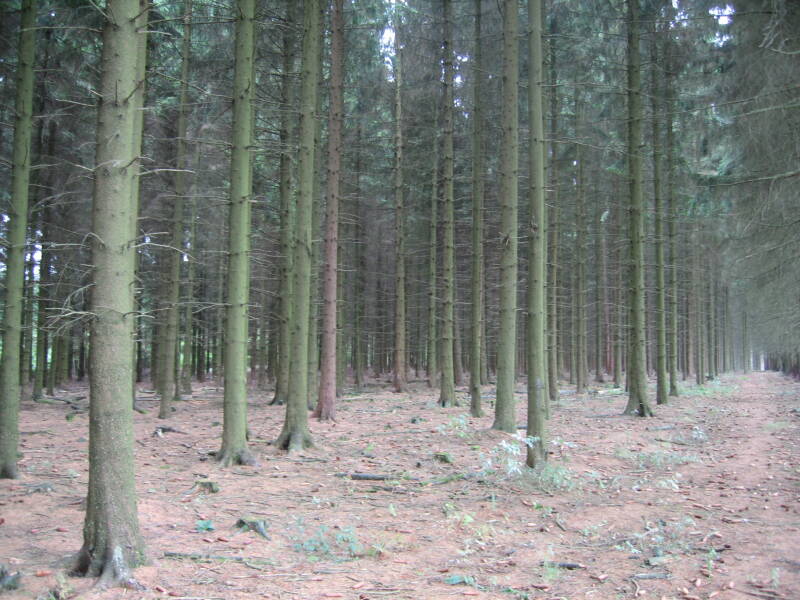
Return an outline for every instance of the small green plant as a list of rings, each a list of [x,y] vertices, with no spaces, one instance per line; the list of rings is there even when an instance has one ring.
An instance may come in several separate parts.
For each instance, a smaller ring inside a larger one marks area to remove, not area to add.
[[[696,455],[673,452],[656,451],[652,452],[633,452],[624,448],[615,449],[614,455],[618,458],[636,463],[639,469],[652,468],[661,469],[669,466],[700,462],[700,458]]]
[[[713,572],[714,566],[716,560],[718,556],[716,551],[713,547],[709,549],[706,558],[706,567],[708,572],[710,577]]]
[[[780,583],[780,569],[776,567],[771,570],[771,583],[773,588],[779,587]]]
[[[216,528],[211,520],[196,520],[196,530],[199,532],[207,532],[212,531]]]
[[[571,490],[579,486],[579,482],[570,469],[561,465],[547,463],[540,468],[530,472],[530,478],[535,487],[544,491],[564,491]]]
[[[335,531],[324,525],[319,526],[313,533],[307,535],[303,519],[298,519],[295,526],[299,534],[291,537],[294,550],[309,555],[309,560],[319,560],[323,558],[330,558],[340,560],[350,560],[364,555],[364,548],[358,539],[354,528],[348,526]]]
[[[532,447],[538,440],[538,438],[532,437],[524,437],[518,433],[509,440],[503,440],[491,450],[488,455],[482,455],[482,471],[484,475],[495,474],[499,474],[507,478],[515,476],[521,475],[524,464],[523,453],[523,448]]]
[[[452,433],[460,438],[465,438],[469,433],[469,418],[467,414],[461,414],[452,417],[447,424],[442,424],[437,427],[437,431],[442,434]]]
[[[552,546],[548,546],[546,557],[542,564],[542,578],[548,582],[554,582],[561,576],[561,572],[556,562],[553,561],[553,550]]]
[[[466,585],[474,587],[476,586],[476,581],[474,577],[470,575],[465,575],[455,574],[449,576],[445,578],[444,582],[449,585]]]

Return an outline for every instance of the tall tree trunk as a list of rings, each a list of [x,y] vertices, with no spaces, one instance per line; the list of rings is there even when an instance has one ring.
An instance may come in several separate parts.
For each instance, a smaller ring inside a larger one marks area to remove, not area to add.
[[[308,333],[310,306],[311,256],[311,216],[313,209],[315,142],[315,113],[319,73],[319,48],[321,32],[319,9],[319,0],[306,0],[304,5],[300,121],[298,175],[298,191],[296,205],[296,219],[294,241],[294,268],[293,307],[291,325],[290,377],[284,425],[275,445],[290,452],[312,446],[312,441],[308,426],[307,391]]]
[[[527,367],[528,379],[527,436],[535,440],[528,444],[526,462],[529,467],[535,467],[547,459],[546,420],[546,337],[546,261],[545,166],[545,147],[542,98],[544,81],[542,47],[542,0],[530,0],[528,5],[529,45],[529,67],[528,100],[530,131],[530,178],[529,195],[530,213],[528,266],[529,270],[528,296]]]
[[[250,152],[253,127],[253,102],[255,87],[253,63],[254,57],[254,36],[255,0],[237,0],[239,17],[236,24],[231,165],[230,170],[230,195],[227,286],[224,357],[224,413],[222,446],[216,457],[225,467],[236,464],[255,465],[256,461],[247,446],[247,373],[249,276],[252,180],[252,164]]]
[[[660,106],[661,90],[658,82],[660,77],[656,70],[657,60],[657,45],[653,40],[652,51],[652,127],[653,150],[652,155],[653,165],[654,233],[655,240],[656,318],[656,400],[657,404],[667,404],[668,388],[666,322],[666,302],[664,248],[663,201],[661,186],[662,177],[661,122],[661,113]]]
[[[474,0],[475,13],[473,42],[474,46],[472,133],[472,272],[471,289],[472,303],[471,307],[470,372],[470,393],[471,399],[470,412],[473,417],[483,417],[481,402],[481,356],[483,308],[482,298],[483,278],[483,225],[484,181],[483,108],[483,71],[481,25],[482,0]]]
[[[549,82],[551,86],[550,105],[550,153],[549,172],[551,192],[548,231],[548,261],[549,265],[548,292],[548,396],[546,408],[547,417],[550,418],[550,405],[558,400],[559,356],[558,331],[558,290],[559,280],[558,275],[559,217],[560,209],[559,204],[558,149],[555,141],[558,130],[558,114],[559,108],[556,69],[556,53],[555,36],[557,32],[557,24],[554,16],[551,21],[549,50],[550,58],[549,70],[550,70]]]
[[[184,254],[184,200],[186,192],[187,113],[189,66],[191,34],[191,0],[184,0],[184,26],[181,55],[181,70],[178,108],[175,186],[175,195],[173,201],[171,244],[169,259],[169,288],[167,292],[167,309],[162,368],[163,383],[158,418],[167,418],[171,413],[171,400],[180,398],[180,389],[176,359],[180,350],[178,343],[179,339],[181,267]]]
[[[669,259],[668,270],[669,279],[668,310],[668,355],[667,359],[669,376],[669,396],[677,397],[679,393],[677,383],[678,377],[678,306],[679,289],[678,282],[678,260],[676,243],[678,214],[675,187],[675,156],[676,146],[674,134],[674,112],[675,106],[673,84],[673,72],[672,43],[670,39],[667,45],[667,68],[665,89],[666,103],[666,135],[667,185],[667,219]]]
[[[454,106],[454,62],[452,43],[452,0],[443,0],[444,23],[443,34],[444,92],[443,121],[443,250],[441,360],[442,369],[439,404],[444,407],[456,405],[454,359],[455,313],[455,239],[454,206],[454,152],[453,148]]]
[[[295,215],[293,204],[292,177],[292,158],[294,115],[296,93],[293,73],[295,61],[295,35],[293,28],[296,18],[297,3],[292,0],[288,0],[286,18],[287,23],[283,33],[283,42],[281,97],[282,113],[279,137],[281,149],[279,161],[280,235],[281,260],[280,281],[280,326],[278,334],[277,369],[275,393],[270,405],[285,405],[288,394],[291,345],[291,324],[293,305],[293,267]]]
[[[587,326],[586,303],[586,244],[588,236],[586,225],[585,186],[584,176],[585,172],[583,144],[580,138],[583,134],[583,107],[579,97],[580,92],[576,90],[575,101],[575,128],[576,136],[579,140],[576,149],[576,158],[577,168],[576,183],[577,187],[576,194],[576,271],[575,302],[577,335],[575,353],[575,372],[576,394],[581,394],[585,392],[588,372],[587,359]]]
[[[18,62],[16,80],[15,116],[12,167],[11,198],[8,215],[7,233],[8,239],[5,273],[5,303],[3,319],[2,359],[0,363],[0,478],[14,478],[18,477],[17,458],[19,438],[20,370],[20,345],[22,321],[26,238],[28,217],[28,200],[31,165],[31,148],[34,77],[36,0],[23,0],[18,47]]]
[[[404,392],[406,387],[407,355],[406,332],[406,285],[405,226],[406,214],[404,197],[403,162],[403,113],[402,96],[403,74],[403,51],[401,43],[401,21],[397,6],[395,6],[394,32],[395,36],[394,79],[395,89],[394,100],[395,120],[394,143],[394,191],[395,213],[395,285],[394,344],[394,369],[393,384],[395,392]]]
[[[331,69],[330,76],[330,107],[328,133],[325,254],[323,304],[322,348],[318,403],[314,415],[321,420],[335,420],[336,377],[337,291],[339,204],[340,186],[343,101],[344,28],[342,15],[343,7],[343,0],[333,0],[332,9]]]
[[[499,236],[501,247],[500,272],[500,314],[499,337],[497,347],[497,382],[495,416],[493,428],[512,433],[516,431],[516,422],[514,388],[515,383],[517,284],[517,237],[518,187],[518,16],[516,0],[503,0],[503,23],[502,114],[501,123],[502,133],[500,171],[500,227]]]
[[[644,220],[640,145],[642,136],[642,109],[640,75],[639,29],[639,0],[627,0],[628,12],[627,68],[628,78],[628,162],[630,221],[630,257],[629,286],[630,308],[630,351],[627,369],[629,384],[629,399],[624,412],[644,417],[653,415],[647,398],[645,285],[644,270]]]
[[[433,151],[431,189],[429,216],[429,227],[428,242],[429,246],[428,259],[428,282],[427,291],[428,295],[427,352],[426,368],[429,387],[434,388],[438,386],[439,372],[438,357],[437,316],[437,243],[439,188],[439,166],[438,107],[434,107],[435,132],[433,138]]]
[[[92,291],[92,342],[90,383],[89,479],[82,547],[78,555],[75,571],[79,574],[100,577],[103,584],[120,583],[129,587],[136,586],[130,569],[144,562],[144,546],[138,524],[134,471],[132,405],[133,366],[135,240],[136,206],[134,192],[137,182],[141,138],[136,129],[136,113],[141,111],[143,101],[141,73],[137,73],[138,41],[146,37],[146,21],[139,0],[109,0],[105,10],[106,22],[103,34],[102,70],[98,116],[92,224],[92,262],[94,266],[94,285]]]

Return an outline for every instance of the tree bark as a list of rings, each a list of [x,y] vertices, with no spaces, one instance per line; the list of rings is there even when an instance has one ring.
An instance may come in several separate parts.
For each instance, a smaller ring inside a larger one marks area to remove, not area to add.
[[[253,102],[255,87],[253,63],[254,57],[254,36],[255,0],[237,0],[239,17],[236,23],[233,104],[232,149],[231,158],[227,288],[224,357],[224,412],[222,445],[216,456],[223,466],[238,464],[255,466],[256,462],[247,446],[247,373],[249,277],[252,178],[252,164],[250,152],[253,127]]]
[[[472,272],[471,290],[472,302],[471,309],[470,368],[470,414],[474,417],[484,416],[481,404],[481,357],[483,309],[482,297],[483,279],[483,231],[484,175],[485,165],[483,135],[483,70],[481,30],[481,22],[482,0],[474,0],[475,13],[473,42],[474,46],[473,90],[472,135]]]
[[[627,0],[628,12],[627,68],[628,78],[628,150],[630,258],[629,283],[630,311],[630,351],[628,363],[629,397],[625,413],[645,417],[653,414],[647,398],[645,282],[644,273],[644,220],[640,145],[642,136],[642,109],[640,75],[639,29],[639,0]]]
[[[527,448],[526,463],[530,468],[542,464],[547,458],[546,419],[546,380],[547,376],[546,359],[546,257],[545,168],[545,147],[543,117],[542,92],[544,81],[542,47],[542,0],[529,0],[528,6],[529,44],[529,66],[528,99],[530,134],[530,175],[529,196],[530,212],[528,265],[529,269],[527,339],[527,368],[528,378],[527,435],[530,439]]]
[[[339,201],[340,189],[342,125],[343,115],[343,75],[344,49],[343,0],[333,0],[332,9],[331,69],[330,74],[330,107],[328,133],[326,226],[323,304],[322,351],[318,401],[314,416],[322,420],[335,420],[336,377],[337,301]]]
[[[308,334],[310,307],[311,258],[311,218],[313,207],[315,140],[315,113],[319,73],[319,48],[321,32],[319,9],[319,0],[306,0],[304,6],[301,87],[298,177],[298,188],[295,213],[293,303],[291,326],[290,365],[288,396],[283,428],[276,442],[276,446],[291,452],[312,446],[312,441],[308,425],[307,400],[307,388]]]
[[[3,319],[3,350],[0,365],[0,478],[14,478],[18,477],[17,460],[19,437],[19,408],[21,392],[20,379],[20,344],[22,325],[25,255],[28,215],[28,200],[31,165],[31,150],[34,77],[36,0],[23,0],[18,47],[18,62],[16,78],[15,116],[12,167],[11,198],[8,215],[8,240],[5,270],[5,303]]]
[[[403,74],[403,51],[401,43],[401,19],[395,5],[394,31],[395,35],[394,80],[394,126],[394,191],[395,213],[395,285],[394,344],[394,365],[393,386],[395,392],[403,392],[406,388],[407,355],[406,330],[406,283],[405,228],[406,212],[404,199],[403,156],[403,113],[402,96]]]
[[[455,313],[455,268],[454,177],[453,123],[454,115],[454,94],[453,90],[454,72],[452,41],[452,0],[443,0],[444,24],[443,54],[444,72],[443,129],[443,216],[443,264],[442,287],[441,375],[439,404],[444,407],[456,405],[454,359]]]
[[[492,428],[508,432],[516,432],[515,396],[514,398],[516,345],[517,273],[518,149],[518,17],[516,0],[503,0],[503,28],[502,113],[501,122],[502,134],[500,168],[500,228],[499,235],[501,248],[500,269],[500,319],[497,349],[497,382],[495,416]]]
[[[138,179],[141,138],[136,129],[136,113],[141,111],[143,98],[141,72],[137,72],[138,41],[146,37],[146,19],[141,19],[142,9],[139,0],[110,0],[106,6],[106,22],[103,34],[102,71],[98,117],[92,229],[92,261],[94,269],[91,309],[93,314],[90,383],[89,477],[83,545],[79,553],[75,570],[77,574],[100,577],[101,584],[136,585],[130,570],[144,561],[144,546],[138,524],[134,471],[132,410],[133,364],[135,240],[136,207],[134,192]]]

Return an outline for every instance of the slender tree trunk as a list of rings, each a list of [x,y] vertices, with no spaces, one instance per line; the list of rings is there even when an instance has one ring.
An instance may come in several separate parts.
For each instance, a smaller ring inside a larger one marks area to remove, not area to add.
[[[343,7],[343,0],[333,0],[332,11],[331,65],[330,84],[330,107],[328,131],[326,229],[323,304],[323,321],[321,365],[318,402],[314,415],[321,420],[335,420],[336,376],[337,290],[339,198],[343,108],[343,98],[344,28],[342,15]]]
[[[656,41],[652,46],[652,74],[653,78],[651,99],[652,103],[653,183],[654,215],[655,227],[654,235],[655,239],[656,319],[656,400],[657,404],[666,404],[668,395],[667,347],[666,330],[666,303],[664,245],[663,208],[663,200],[661,186],[662,176],[661,169],[662,165],[661,146],[661,114],[660,106],[661,90],[658,82],[660,77],[656,70],[658,62]]]
[[[436,124],[433,140],[433,152],[431,190],[429,216],[429,230],[428,241],[429,245],[428,260],[428,313],[427,342],[427,374],[429,387],[434,388],[438,386],[439,372],[438,360],[437,315],[437,237],[439,190],[439,150],[438,127],[438,109],[434,107],[434,120]]]
[[[500,314],[499,337],[497,347],[497,382],[495,416],[493,428],[508,432],[516,432],[516,420],[514,391],[515,383],[517,284],[517,272],[518,150],[518,5],[516,0],[503,0],[503,24],[502,113],[501,122],[502,134],[500,168],[500,224],[499,239],[501,247],[500,270]]]
[[[547,457],[546,418],[546,382],[547,378],[546,357],[546,264],[545,164],[545,144],[543,119],[542,90],[544,83],[542,44],[542,0],[530,0],[528,5],[529,45],[529,63],[528,100],[530,131],[530,179],[529,194],[530,214],[528,263],[529,267],[527,341],[528,404],[527,411],[527,435],[534,440],[527,447],[526,464],[532,468],[544,462]]]
[[[471,399],[470,412],[473,417],[483,417],[483,410],[481,404],[481,356],[483,307],[482,302],[483,274],[483,224],[484,178],[483,109],[483,71],[481,25],[482,0],[474,0],[475,13],[473,42],[474,48],[472,132],[472,286],[470,357],[470,393]]]
[[[585,190],[584,173],[585,175],[583,143],[579,141],[576,150],[577,173],[576,178],[576,248],[576,279],[575,296],[577,336],[575,354],[575,372],[576,394],[581,394],[585,392],[588,372],[587,349],[586,281],[586,243],[588,236],[586,225]],[[583,107],[578,96],[580,92],[576,91],[575,102],[575,122],[576,137],[580,138],[583,134]]]
[[[296,94],[292,71],[295,63],[295,34],[293,30],[298,3],[291,1],[287,2],[286,26],[283,33],[283,42],[281,104],[283,108],[279,135],[281,148],[279,163],[280,231],[281,264],[280,279],[280,328],[278,334],[277,370],[275,393],[270,405],[282,405],[286,403],[289,384],[289,370],[291,347],[291,334],[290,323],[292,319],[293,301],[293,290],[294,218],[292,180],[292,148],[294,140],[293,131],[295,100]]]
[[[144,562],[144,544],[139,530],[134,475],[132,397],[134,354],[134,295],[136,202],[133,189],[137,186],[141,138],[136,129],[136,114],[143,106],[142,82],[137,73],[138,41],[146,36],[146,17],[142,19],[142,6],[138,0],[110,0],[105,9],[106,22],[103,35],[102,72],[98,116],[92,224],[92,262],[94,266],[94,285],[92,291],[92,344],[90,378],[89,478],[82,546],[74,569],[77,574],[101,577],[101,583],[135,586],[131,569]]]
[[[666,85],[666,147],[667,169],[667,217],[669,258],[668,273],[669,277],[668,312],[668,355],[667,359],[669,375],[669,396],[677,397],[679,393],[677,382],[678,376],[678,306],[679,289],[677,273],[678,269],[678,260],[676,243],[678,214],[675,187],[675,155],[676,147],[674,135],[673,115],[675,107],[673,85],[672,41],[668,42]]]
[[[551,17],[551,37],[549,46],[550,62],[550,83],[551,87],[550,104],[550,155],[549,171],[551,192],[548,231],[548,259],[549,264],[548,301],[548,398],[546,406],[546,415],[550,418],[550,405],[558,400],[559,358],[558,329],[558,291],[559,279],[558,275],[559,257],[558,253],[560,224],[559,219],[560,209],[559,204],[558,149],[555,141],[558,130],[558,115],[559,107],[556,70],[556,53],[555,36],[557,32],[556,18]]]
[[[645,235],[642,190],[641,157],[642,109],[640,75],[639,30],[639,0],[627,0],[628,12],[628,119],[628,163],[630,219],[630,259],[629,286],[630,308],[630,352],[627,368],[629,383],[629,399],[624,413],[645,417],[653,414],[647,398],[645,285],[644,270],[644,239]]]
[[[443,56],[444,68],[443,142],[443,250],[442,303],[442,330],[441,337],[442,345],[441,360],[442,374],[439,403],[443,407],[456,405],[454,359],[455,313],[455,233],[454,210],[454,157],[453,144],[454,94],[453,90],[454,70],[452,42],[452,0],[443,0],[444,24]]]
[[[175,189],[173,205],[171,244],[168,267],[169,271],[169,287],[167,293],[167,308],[162,367],[163,382],[158,418],[167,418],[171,413],[171,401],[180,399],[180,389],[176,359],[180,349],[178,345],[179,340],[181,265],[183,259],[184,225],[184,200],[186,193],[187,111],[190,43],[191,39],[191,0],[184,0],[184,26],[182,46],[180,87],[178,105]]]
[[[404,197],[403,164],[403,112],[402,97],[403,75],[403,51],[400,38],[401,28],[399,13],[396,12],[394,25],[395,35],[394,80],[395,87],[394,106],[395,111],[394,168],[395,234],[395,285],[394,344],[394,369],[393,384],[395,392],[404,392],[406,387],[407,354],[406,333],[406,285],[405,226],[406,214]]]
[[[319,73],[319,48],[321,32],[319,9],[319,0],[306,0],[304,7],[304,27],[302,61],[298,177],[299,183],[296,206],[296,221],[294,241],[294,277],[289,389],[284,425],[275,445],[290,452],[312,446],[312,441],[308,426],[307,395],[308,328],[309,324],[311,267],[311,215],[313,208],[315,142],[315,112]]]
[[[231,165],[230,170],[230,193],[227,290],[225,327],[224,366],[225,370],[223,436],[221,449],[216,456],[224,467],[236,464],[256,465],[255,459],[247,447],[247,372],[249,276],[252,176],[252,162],[249,148],[252,143],[253,117],[253,102],[255,87],[253,64],[254,56],[254,36],[255,0],[237,0],[239,18],[236,24]]]
[[[18,47],[18,62],[16,80],[15,116],[12,167],[11,198],[8,215],[7,232],[8,240],[5,270],[5,303],[3,319],[2,359],[0,363],[0,478],[14,478],[18,477],[17,458],[19,439],[20,369],[20,345],[22,321],[26,236],[27,232],[29,186],[31,167],[31,150],[34,76],[36,0],[23,0]]]

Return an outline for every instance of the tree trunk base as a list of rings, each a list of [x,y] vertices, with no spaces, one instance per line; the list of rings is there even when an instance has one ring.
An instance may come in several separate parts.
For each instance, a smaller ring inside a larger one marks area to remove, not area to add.
[[[223,447],[220,451],[216,453],[216,458],[222,467],[228,467],[237,465],[258,467],[259,465],[257,460],[247,448],[244,448],[236,450],[230,450]]]
[[[272,400],[270,401],[269,406],[282,406],[286,404],[287,398],[284,394],[280,394],[276,393]]]
[[[306,429],[294,429],[284,428],[275,443],[275,446],[290,453],[313,447],[314,446],[310,432]]]
[[[137,561],[126,556],[120,544],[105,548],[99,552],[84,544],[77,557],[76,565],[71,574],[76,576],[99,577],[97,584],[98,588],[121,587],[134,590],[144,590],[143,586],[138,583],[133,576],[132,569]]]
[[[16,461],[14,461],[4,464],[0,464],[0,479],[17,479],[19,475],[17,466]]]

